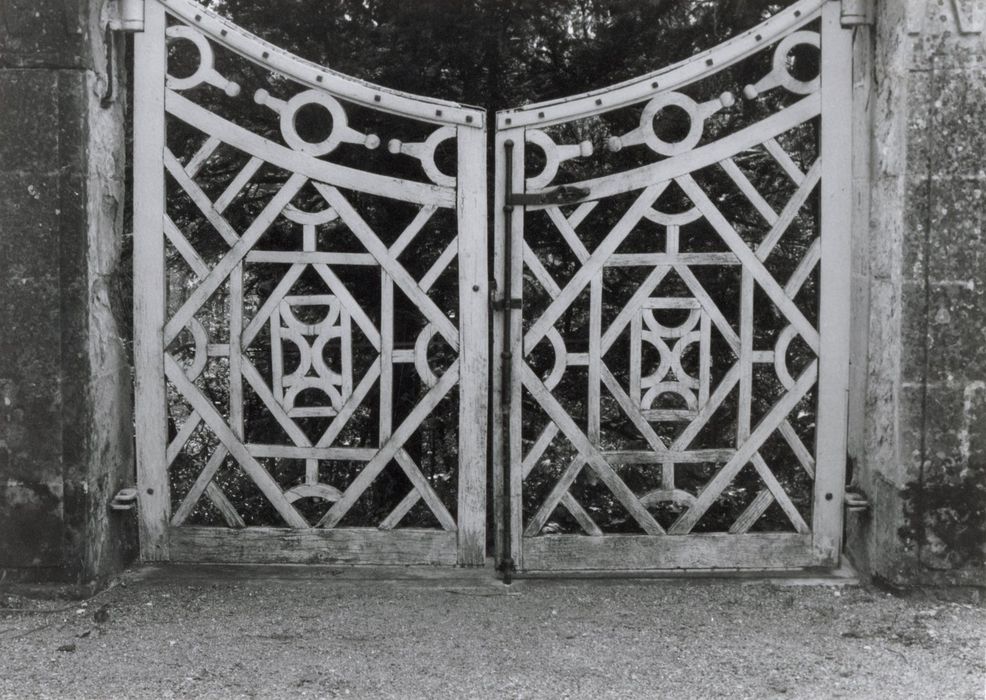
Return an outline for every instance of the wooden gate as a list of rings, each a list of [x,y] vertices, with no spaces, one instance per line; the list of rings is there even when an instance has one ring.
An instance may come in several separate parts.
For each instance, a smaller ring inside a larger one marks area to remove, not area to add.
[[[610,88],[499,113],[495,129],[494,289],[487,283],[486,119],[482,110],[405,94],[356,80],[288,55],[190,0],[145,0],[145,31],[138,35],[135,108],[135,277],[138,469],[143,557],[149,560],[484,564],[486,549],[486,425],[491,415],[497,558],[506,571],[785,568],[837,564],[841,542],[848,362],[851,44],[836,0],[801,0],[750,31],[673,67]],[[493,384],[488,387],[488,327],[492,320]]]
[[[522,570],[635,570],[691,568],[787,568],[837,564],[841,542],[845,455],[849,315],[851,39],[841,25],[839,1],[801,0],[754,29],[677,65],[615,87],[499,113],[496,126],[496,308],[494,356],[507,358],[494,383],[497,542],[500,564]]]
[[[146,0],[145,31],[137,37],[135,117],[135,277],[138,471],[143,555],[146,560],[484,564],[485,550],[488,294],[486,247],[485,112],[369,85],[291,56],[188,0]]]

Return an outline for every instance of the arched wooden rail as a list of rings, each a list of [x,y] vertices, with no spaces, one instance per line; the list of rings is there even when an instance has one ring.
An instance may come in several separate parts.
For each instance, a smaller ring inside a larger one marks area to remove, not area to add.
[[[253,35],[192,0],[145,0],[145,31],[138,35],[135,110],[135,289],[138,465],[143,557],[149,560],[264,561],[483,565],[486,560],[486,450],[493,460],[497,558],[521,570],[768,568],[834,564],[840,547],[847,372],[850,50],[836,0],[802,0],[724,44],[667,68],[602,90],[499,112],[494,126],[480,109],[372,85],[299,58]],[[791,73],[792,55],[804,45],[821,54],[815,77]],[[494,206],[487,204],[487,129],[496,129]],[[317,138],[299,127],[300,115],[316,112],[329,127]],[[659,127],[670,109],[685,117],[688,127],[673,138]],[[493,290],[486,255],[487,217],[494,217]],[[533,148],[544,156],[540,172],[527,172],[524,156]],[[753,70],[757,77],[723,91],[710,88]],[[438,156],[448,141],[456,144],[455,168]],[[496,428],[487,443],[488,410]]]

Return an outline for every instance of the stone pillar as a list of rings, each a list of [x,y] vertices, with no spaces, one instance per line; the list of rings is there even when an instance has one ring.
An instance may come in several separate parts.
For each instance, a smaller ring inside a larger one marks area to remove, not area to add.
[[[855,416],[850,454],[858,470],[856,484],[871,499],[871,513],[849,516],[849,550],[862,570],[897,583],[983,582],[982,554],[986,541],[986,253],[983,229],[986,179],[986,0],[878,0],[873,58],[871,191],[870,220],[855,231],[869,242],[858,249],[868,252],[868,298],[858,298],[857,310],[868,306],[868,346],[864,410]]]
[[[111,514],[107,506],[115,493],[133,480],[131,372],[129,357],[129,258],[120,256],[125,244],[123,233],[125,153],[122,59],[108,63],[104,42],[108,5],[100,0],[1,0],[0,5],[0,413],[0,579],[88,582],[110,575],[133,553],[134,514]],[[119,37],[112,48],[119,51],[124,45]]]

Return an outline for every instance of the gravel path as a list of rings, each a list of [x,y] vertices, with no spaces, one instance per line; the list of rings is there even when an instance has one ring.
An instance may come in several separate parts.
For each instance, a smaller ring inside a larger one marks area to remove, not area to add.
[[[85,603],[37,601],[0,593],[0,697],[115,698],[119,697],[584,698],[986,698],[986,606],[968,595],[963,602],[945,602],[928,593],[899,598],[873,589],[722,580],[644,581],[518,581],[509,589],[483,575],[451,577],[429,572],[383,581],[366,572],[325,569],[239,570],[180,567],[129,574],[114,588]]]

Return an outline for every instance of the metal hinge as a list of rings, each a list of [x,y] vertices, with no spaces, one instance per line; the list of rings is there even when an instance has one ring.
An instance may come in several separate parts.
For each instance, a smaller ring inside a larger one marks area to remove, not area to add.
[[[844,504],[847,511],[852,512],[865,512],[870,510],[871,504],[868,498],[862,493],[858,491],[847,490],[844,495]]]
[[[115,511],[128,511],[137,508],[138,496],[137,488],[124,488],[117,493],[110,504],[110,508]]]
[[[506,205],[514,206],[562,205],[574,203],[587,198],[590,194],[590,189],[575,186],[565,185],[551,190],[532,194],[510,193],[506,199]]]
[[[873,26],[875,22],[875,5],[874,0],[841,0],[841,24],[843,27],[866,26]]]
[[[491,298],[490,305],[491,308],[496,311],[502,311],[506,309],[522,309],[523,307],[522,299],[518,298],[513,298],[508,301],[501,298]]]
[[[144,12],[144,0],[116,0],[111,9],[112,15],[109,24],[109,28],[115,31],[131,33],[143,32],[145,27]]]

